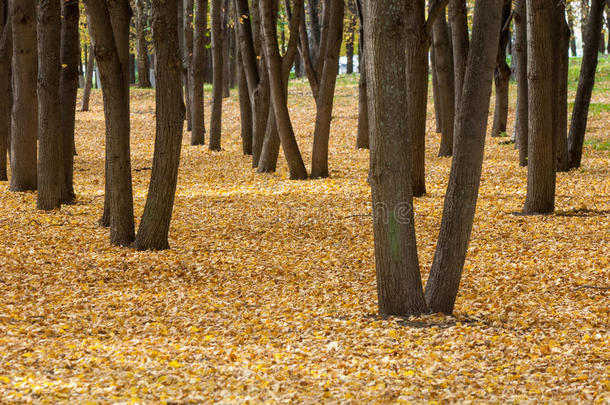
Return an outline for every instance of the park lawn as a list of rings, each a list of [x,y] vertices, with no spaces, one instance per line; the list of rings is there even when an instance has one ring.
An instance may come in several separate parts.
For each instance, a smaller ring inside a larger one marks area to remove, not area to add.
[[[173,403],[246,402],[342,403],[503,402],[610,402],[609,282],[610,278],[610,152],[597,144],[609,141],[610,109],[593,107],[581,169],[557,175],[556,215],[528,217],[518,215],[525,199],[527,170],[518,166],[517,152],[501,138],[488,138],[477,212],[454,318],[438,315],[407,319],[377,317],[370,193],[367,183],[368,151],[354,149],[357,118],[357,78],[340,77],[331,136],[330,179],[310,181],[289,181],[283,157],[277,174],[254,174],[249,158],[241,155],[238,98],[234,92],[224,103],[223,153],[191,146],[186,132],[168,252],[143,252],[108,246],[108,231],[96,225],[103,206],[104,128],[101,93],[93,91],[91,112],[77,112],[76,205],[62,207],[61,212],[37,212],[34,193],[10,193],[5,182],[0,193],[0,402],[71,403],[98,402]],[[427,124],[427,195],[414,201],[421,268],[425,279],[433,257],[451,159],[435,157],[439,142],[430,105]],[[154,137],[154,91],[132,90],[132,157],[136,219],[140,218],[147,193]],[[309,163],[315,111],[309,88],[304,82],[292,82],[289,92],[293,121],[305,161]],[[600,65],[602,82],[593,94],[594,106],[610,104],[610,65],[607,58]],[[509,129],[514,117],[511,105]]]

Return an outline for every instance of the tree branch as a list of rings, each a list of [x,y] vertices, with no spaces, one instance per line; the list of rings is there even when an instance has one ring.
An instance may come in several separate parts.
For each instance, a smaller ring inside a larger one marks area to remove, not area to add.
[[[433,24],[436,19],[448,4],[450,0],[435,0],[431,5],[429,10],[428,17],[424,24],[424,29],[429,38],[431,36]]]

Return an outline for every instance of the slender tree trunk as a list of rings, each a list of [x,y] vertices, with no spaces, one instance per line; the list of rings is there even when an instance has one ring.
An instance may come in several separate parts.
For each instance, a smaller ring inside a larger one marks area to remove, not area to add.
[[[12,64],[13,86],[13,100],[11,130],[10,153],[11,174],[10,185],[10,191],[23,191],[36,190],[37,184],[37,120],[38,116],[37,101],[37,47],[36,24],[36,2],[32,0],[22,0],[12,2],[12,27],[13,49]]]
[[[354,45],[355,40],[356,28],[356,20],[355,5],[354,0],[347,0],[348,9],[349,13],[348,14],[347,23],[345,31],[345,38],[346,60],[346,74],[353,74]]]
[[[527,61],[528,57],[527,50],[527,15],[526,0],[517,0],[515,6],[515,13],[514,17],[516,38],[515,43],[516,66],[517,78],[517,100],[515,124],[515,136],[519,149],[519,162],[520,166],[527,166],[528,137],[528,92],[527,69]]]
[[[135,20],[136,34],[137,64],[138,78],[138,85],[142,88],[148,88],[152,87],[151,85],[149,73],[148,48],[148,44],[146,38],[146,34],[145,30],[148,24],[146,4],[144,0],[136,0],[136,16]]]
[[[498,43],[497,64],[494,73],[494,80],[496,92],[496,97],[493,126],[492,129],[492,136],[496,137],[506,133],[507,126],[509,93],[509,82],[511,74],[511,70],[506,61],[506,47],[510,37],[509,19],[511,18],[511,0],[504,0],[502,7],[502,29]]]
[[[184,94],[186,102],[186,112],[187,130],[192,131],[191,109],[191,92],[187,90],[191,88],[189,81],[191,74],[191,58],[193,51],[193,0],[178,0],[178,6],[182,8],[182,13],[178,15],[182,17],[180,24],[182,39],[182,50],[183,78]]]
[[[192,64],[190,83],[192,87],[191,94],[191,105],[192,111],[191,116],[192,122],[191,145],[203,145],[205,140],[204,100],[204,92],[203,87],[204,81],[205,57],[205,38],[207,27],[207,16],[208,0],[196,0],[195,7],[195,17]]]
[[[451,41],[453,48],[453,55],[455,83],[455,105],[459,106],[461,102],[461,95],[467,60],[469,47],[468,18],[466,0],[449,0],[449,20],[451,24]]]
[[[320,8],[319,4],[319,0],[308,0],[309,27],[310,37],[310,51],[312,58],[313,64],[316,65],[321,51],[320,47],[321,45],[321,27],[319,19],[319,12]]]
[[[441,134],[441,143],[438,156],[451,156],[453,147],[453,138],[455,107],[453,58],[449,32],[444,10],[434,23],[433,32],[436,72],[439,91],[439,98],[441,110],[441,123],[442,127]]]
[[[360,27],[359,32],[359,86],[358,109],[358,122],[356,146],[358,148],[369,149],[369,127],[368,114],[367,91],[366,69],[365,52],[365,48],[364,43],[365,39],[364,30],[364,17],[362,13],[363,7],[360,0],[356,0],[356,4],[358,12],[359,22]]]
[[[406,316],[420,314],[427,311],[421,281],[416,242],[411,184],[411,166],[405,156],[409,156],[406,120],[398,119],[407,108],[408,93],[406,84],[405,61],[397,49],[405,49],[406,43],[404,24],[406,2],[398,0],[365,1],[365,39],[368,82],[369,121],[371,138],[370,153],[371,157],[369,178],[372,194],[378,304],[380,314]]]
[[[583,145],[587,125],[588,113],[591,96],[595,81],[595,76],[598,60],[597,44],[599,40],[603,18],[604,0],[592,0],[592,6],[586,26],[580,74],[571,120],[568,141],[569,168],[578,168],[581,164]]]
[[[610,4],[606,1],[607,6],[606,7],[606,21],[608,36],[607,49],[606,47],[607,52],[605,53],[610,54]]]
[[[567,14],[569,30],[570,30],[570,47],[573,58],[577,56],[577,49],[575,37],[575,26],[573,17],[571,12],[568,12]]]
[[[211,11],[212,43],[213,75],[214,76],[210,127],[210,138],[209,149],[213,151],[221,151],[221,131],[222,109],[223,85],[224,87],[223,74],[223,52],[222,45],[223,41],[222,18],[222,12],[223,0],[211,0]]]
[[[91,45],[87,61],[86,70],[86,76],[81,105],[81,111],[89,111],[89,104],[92,85],[93,74],[94,68],[95,59],[93,49]]]
[[[436,64],[435,52],[434,47],[434,43],[431,43],[430,56],[431,71],[433,94],[433,102],[435,118],[435,133],[442,133],[442,116],[441,99],[439,87],[438,82],[438,78]]]
[[[223,92],[222,97],[226,98],[230,97],[231,81],[231,44],[230,37],[232,36],[231,29],[229,25],[229,15],[230,11],[229,7],[230,3],[229,0],[223,0],[222,19],[222,38],[223,60]]]
[[[250,98],[241,54],[241,50],[239,46],[239,35],[236,27],[235,31],[237,54],[237,65],[238,87],[239,94],[240,114],[242,148],[244,155],[252,155],[252,107],[250,102]],[[236,12],[236,21],[239,18]]]
[[[569,58],[569,42],[570,34],[565,15],[565,7],[564,3],[560,2],[553,8],[553,43],[554,47],[553,56],[554,61],[553,66],[553,102],[554,130],[557,160],[556,165],[557,171],[563,172],[567,172],[569,168],[568,162],[567,141],[568,126],[567,122],[568,112],[568,80]]]
[[[104,101],[104,109],[106,126],[107,180],[108,185],[106,198],[110,221],[110,242],[114,245],[128,246],[134,241],[134,227],[129,136],[130,129],[129,116],[129,96],[125,70],[120,58],[119,46],[120,40],[115,39],[112,28],[120,26],[111,24],[110,10],[106,7],[106,2],[102,0],[84,0],[89,26],[89,30],[94,46],[95,58],[99,65]],[[122,21],[129,19],[124,17]],[[124,7],[123,12],[128,10]]]
[[[153,31],[153,39],[157,61],[164,68],[155,70],[156,94],[156,137],[150,185],[142,219],[135,242],[135,248],[139,250],[159,250],[169,248],[168,236],[176,189],[185,111],[182,92],[182,71],[181,58],[178,50],[174,45],[180,35],[177,28],[176,0],[152,0],[151,20]]]
[[[539,214],[552,213],[554,209],[556,168],[556,147],[555,143],[553,111],[553,69],[552,65],[553,57],[552,32],[554,2],[550,0],[527,0],[528,60],[528,98],[529,104],[528,119],[529,125],[528,164],[527,191],[525,205],[523,210],[524,214]]]
[[[457,295],[469,242],[474,218],[481,176],[491,91],[491,83],[496,60],[501,21],[501,0],[480,0],[475,3],[473,23],[472,46],[469,53],[461,100],[457,113],[455,137],[455,145],[448,188],[445,197],[441,227],[430,274],[426,287],[426,300],[431,312],[452,313]]]
[[[10,71],[10,67],[12,56],[12,31],[9,17],[4,12],[9,8],[6,7],[9,0],[0,0],[0,36],[1,34],[0,43],[0,181],[5,181],[8,179],[7,174],[7,158],[9,141],[11,134],[11,120],[12,88]]]

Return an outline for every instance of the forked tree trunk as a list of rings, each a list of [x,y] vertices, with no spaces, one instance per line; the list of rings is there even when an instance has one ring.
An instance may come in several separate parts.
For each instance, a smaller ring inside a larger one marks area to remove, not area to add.
[[[61,40],[61,61],[62,67],[61,71],[59,95],[62,139],[64,186],[62,190],[62,203],[69,204],[74,202],[75,198],[73,183],[73,178],[75,131],[75,122],[76,102],[79,78],[78,66],[80,61],[79,38],[79,0],[63,0],[62,5]]]
[[[496,92],[494,117],[492,129],[492,136],[496,137],[506,134],[508,113],[509,89],[509,82],[511,74],[511,70],[506,61],[506,48],[510,38],[510,34],[511,0],[504,0],[502,8],[502,29],[498,43],[497,62],[494,74],[494,80]]]
[[[598,60],[598,53],[597,46],[601,32],[603,18],[604,0],[592,0],[592,6],[586,26],[580,74],[571,120],[568,141],[569,168],[578,168],[581,164],[584,139],[587,125],[588,113],[592,92],[595,81],[595,76]]]
[[[544,214],[553,212],[555,197],[556,159],[555,129],[553,111],[553,69],[552,65],[553,57],[552,32],[554,1],[550,0],[527,0],[528,60],[528,97],[529,105],[528,118],[529,126],[527,193],[523,213],[528,214]]]
[[[61,5],[60,0],[39,0],[37,14],[38,23],[37,27],[38,35],[38,79],[37,84],[38,106],[38,138],[39,142],[38,165],[38,183],[37,208],[43,210],[52,210],[61,208],[62,189],[64,185],[63,172],[63,146],[61,128],[61,121],[56,118],[60,116],[59,94],[61,63],[60,52],[61,30]]]
[[[210,129],[210,138],[209,149],[213,151],[221,151],[222,106],[223,90],[224,85],[223,76],[223,52],[222,45],[223,41],[222,16],[222,12],[223,0],[211,0],[211,9],[212,47],[213,71],[213,88],[211,114]]]
[[[11,131],[11,112],[12,96],[10,74],[10,65],[12,57],[12,33],[10,21],[4,13],[7,0],[1,0],[0,3],[0,28],[1,32],[0,43],[0,181],[5,181],[8,179],[7,174],[7,160],[8,148]]]
[[[553,55],[554,59],[553,68],[553,98],[554,102],[553,106],[554,128],[557,161],[556,166],[557,171],[561,172],[565,172],[569,170],[567,146],[568,90],[569,48],[569,42],[570,34],[565,15],[565,4],[560,2],[553,8],[553,44],[554,48]]]
[[[37,47],[36,24],[36,2],[32,0],[12,1],[12,13],[11,18],[13,43],[12,48],[13,103],[12,111],[10,151],[11,176],[10,183],[10,191],[25,191],[36,190],[37,184],[37,138],[38,134],[37,123],[38,118],[37,97]]]
[[[196,0],[195,7],[195,20],[194,31],[192,65],[190,82],[191,88],[191,107],[192,111],[191,116],[192,124],[191,145],[203,145],[205,140],[204,100],[204,92],[203,88],[204,82],[205,56],[205,38],[207,27],[207,16],[208,0]]]
[[[441,143],[438,156],[451,156],[453,147],[453,138],[455,106],[453,59],[449,31],[444,10],[439,17],[435,20],[433,28],[433,36],[435,57],[436,75],[438,83],[440,107],[441,111]]]
[[[147,26],[147,12],[146,5],[144,0],[135,0],[136,10],[135,22],[136,36],[137,61],[138,81],[138,86],[142,88],[148,88],[152,87],[151,85],[149,73],[148,48],[148,44],[146,38],[146,34],[145,30]]]
[[[359,31],[359,83],[358,112],[358,123],[356,144],[356,148],[369,149],[369,132],[368,113],[367,92],[366,69],[364,38],[364,17],[362,13],[363,7],[360,0],[356,0],[360,28]]]
[[[146,203],[142,219],[135,242],[135,248],[139,250],[159,250],[169,248],[168,236],[174,202],[178,173],[185,110],[182,93],[182,66],[179,51],[174,45],[180,35],[177,28],[176,0],[152,0],[151,19],[153,31],[153,41],[157,63],[164,68],[155,70],[156,116],[156,132],[154,153],[150,184]]]
[[[121,41],[115,39],[110,17],[110,12],[106,6],[106,2],[102,0],[84,0],[89,26],[89,31],[93,41],[95,57],[99,67],[104,101],[104,109],[106,128],[107,173],[106,177],[108,185],[106,198],[110,221],[110,242],[114,245],[128,246],[134,241],[134,227],[129,136],[130,131],[129,114],[128,86],[124,66],[121,62],[117,45]]]
[[[515,133],[516,143],[519,149],[519,166],[527,166],[528,136],[528,93],[527,70],[527,61],[528,57],[527,50],[527,15],[526,0],[517,0],[515,4],[515,12],[514,16],[515,30],[515,48],[516,64],[517,86],[517,102],[515,116]]]
[[[86,75],[81,104],[81,111],[89,111],[89,104],[92,85],[93,74],[95,59],[93,50],[93,46],[91,44],[90,49],[88,56],[86,68]]]
[[[466,0],[449,0],[449,20],[451,24],[451,41],[453,49],[454,72],[455,80],[455,105],[459,106],[460,102],[469,48],[468,19]]]
[[[441,227],[429,278],[426,287],[426,300],[430,310],[434,312],[452,313],[457,295],[469,242],[474,218],[481,176],[491,91],[492,76],[496,60],[501,18],[501,0],[480,0],[475,3],[472,36],[472,46],[469,53],[461,100],[457,113],[454,151],[448,187],[445,197]]]

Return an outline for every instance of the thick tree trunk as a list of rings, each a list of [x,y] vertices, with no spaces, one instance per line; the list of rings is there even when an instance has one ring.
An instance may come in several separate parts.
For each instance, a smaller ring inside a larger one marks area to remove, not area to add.
[[[519,149],[519,162],[520,166],[527,166],[528,137],[528,93],[527,70],[527,61],[528,57],[527,50],[527,15],[526,0],[517,0],[515,4],[515,12],[514,16],[515,28],[515,50],[516,62],[517,84],[517,99],[515,123],[515,136]]]
[[[89,105],[90,97],[92,86],[93,73],[94,69],[95,59],[93,49],[91,45],[90,50],[88,57],[86,68],[86,75],[81,105],[81,111],[89,111]]]
[[[588,19],[584,38],[583,57],[581,64],[581,68],[577,91],[572,114],[568,139],[568,145],[569,167],[574,168],[580,167],[581,163],[583,146],[587,124],[588,112],[591,96],[595,81],[595,75],[598,59],[598,55],[597,44],[599,40],[603,18],[604,0],[592,0],[591,12]]]
[[[211,114],[210,129],[210,138],[209,149],[213,151],[221,151],[221,129],[223,88],[224,84],[223,77],[223,60],[224,58],[222,46],[223,42],[222,15],[223,0],[211,0],[211,17],[212,39],[213,78],[213,88]]]
[[[398,119],[407,108],[408,98],[404,58],[396,50],[405,49],[406,43],[404,21],[407,2],[397,0],[365,1],[365,38],[368,85],[369,119],[371,140],[370,151],[371,158],[369,180],[371,184],[372,194],[378,304],[380,314],[406,316],[420,314],[427,311],[421,282],[416,243],[409,160],[404,158],[409,155],[406,120]]]
[[[157,62],[164,69],[156,69],[155,74],[156,90],[156,137],[150,185],[142,219],[135,242],[135,248],[139,250],[159,250],[169,248],[168,236],[176,189],[185,111],[182,93],[182,67],[180,54],[174,45],[180,35],[177,28],[176,0],[152,0],[151,19],[153,34],[153,40]]]
[[[10,154],[11,173],[10,186],[10,191],[24,191],[37,190],[37,138],[38,134],[37,123],[38,118],[37,99],[37,47],[36,24],[36,2],[32,0],[22,0],[12,2],[12,13],[11,17],[13,45],[12,65],[13,85],[13,99],[11,129]]]
[[[107,180],[108,185],[106,198],[110,221],[110,242],[114,245],[128,246],[134,241],[133,195],[132,191],[129,134],[130,130],[129,113],[129,96],[126,72],[120,58],[120,54],[118,44],[122,41],[116,39],[112,28],[120,26],[111,24],[110,10],[106,7],[106,2],[102,0],[84,0],[89,26],[89,30],[94,46],[95,57],[99,67],[104,101],[104,109],[106,126]],[[123,13],[127,11],[126,4],[122,3]],[[120,21],[129,20],[124,16]]]
[[[79,0],[62,0],[61,48],[61,61],[62,67],[61,71],[59,95],[60,105],[61,129],[63,141],[63,170],[64,186],[62,190],[62,203],[70,204],[74,202],[75,198],[73,183],[73,178],[75,131],[75,122],[76,102],[79,77],[78,67],[80,59],[79,40]]]
[[[457,295],[469,242],[474,218],[481,176],[491,91],[492,76],[496,60],[501,18],[501,0],[480,0],[475,3],[473,23],[472,46],[469,53],[461,100],[457,113],[454,151],[448,188],[445,197],[441,227],[430,274],[426,287],[426,300],[431,312],[452,313]]]
[[[553,56],[554,60],[553,67],[553,98],[554,102],[553,107],[554,129],[557,163],[556,169],[560,172],[565,172],[569,170],[567,146],[568,88],[569,48],[569,40],[570,34],[565,15],[565,4],[560,2],[553,9],[553,43],[554,47]]]
[[[438,155],[439,157],[452,155],[453,145],[453,138],[455,107],[455,97],[453,59],[448,25],[446,19],[444,10],[434,22],[433,31],[433,36],[435,57],[436,73],[439,91],[439,97],[441,112],[441,143]]]
[[[149,73],[148,48],[148,44],[146,38],[146,34],[145,30],[147,26],[147,8],[144,0],[136,0],[136,15],[135,19],[136,37],[137,60],[138,82],[138,86],[142,88],[148,88],[152,87],[151,85]]]
[[[509,20],[511,17],[511,0],[504,0],[502,7],[502,29],[498,43],[497,64],[494,72],[495,96],[495,105],[494,118],[492,130],[492,136],[496,137],[506,134],[508,113],[509,86],[509,82],[511,74],[511,70],[506,61],[506,50],[507,44],[510,38],[510,33]]]
[[[362,13],[363,7],[360,0],[356,0],[356,4],[358,12],[359,22],[360,27],[359,32],[359,87],[358,110],[358,122],[356,148],[369,149],[369,130],[368,113],[367,92],[366,69],[364,38],[364,17]]]
[[[7,16],[3,13],[8,0],[0,0],[0,6],[2,11],[2,15],[0,19],[0,31],[1,35],[0,42],[0,181],[5,181],[8,179],[7,174],[7,160],[8,148],[11,131],[11,113],[12,97],[10,67],[12,56],[12,31],[10,21]]]
[[[195,7],[195,17],[192,65],[190,82],[191,88],[191,118],[192,122],[191,145],[203,145],[205,140],[204,100],[204,92],[203,87],[204,81],[205,57],[205,38],[207,27],[207,16],[208,0],[196,0]]]
[[[60,102],[59,95],[61,64],[60,52],[61,30],[61,5],[60,0],[39,0],[37,12],[38,50],[38,79],[37,84],[38,106],[38,138],[39,142],[38,165],[38,183],[37,208],[43,210],[59,209],[61,206],[62,190],[64,186],[63,171],[63,146],[61,128],[61,121],[56,118],[60,116]]]
[[[451,24],[451,41],[453,48],[454,75],[455,77],[455,105],[459,106],[460,102],[469,48],[468,19],[466,0],[449,0],[449,20]]]
[[[525,205],[523,210],[524,214],[539,214],[552,213],[554,209],[556,168],[556,159],[555,130],[553,112],[553,48],[552,39],[553,9],[555,5],[552,0],[527,0],[528,68],[528,97],[529,105],[528,118],[529,126],[527,191]]]

